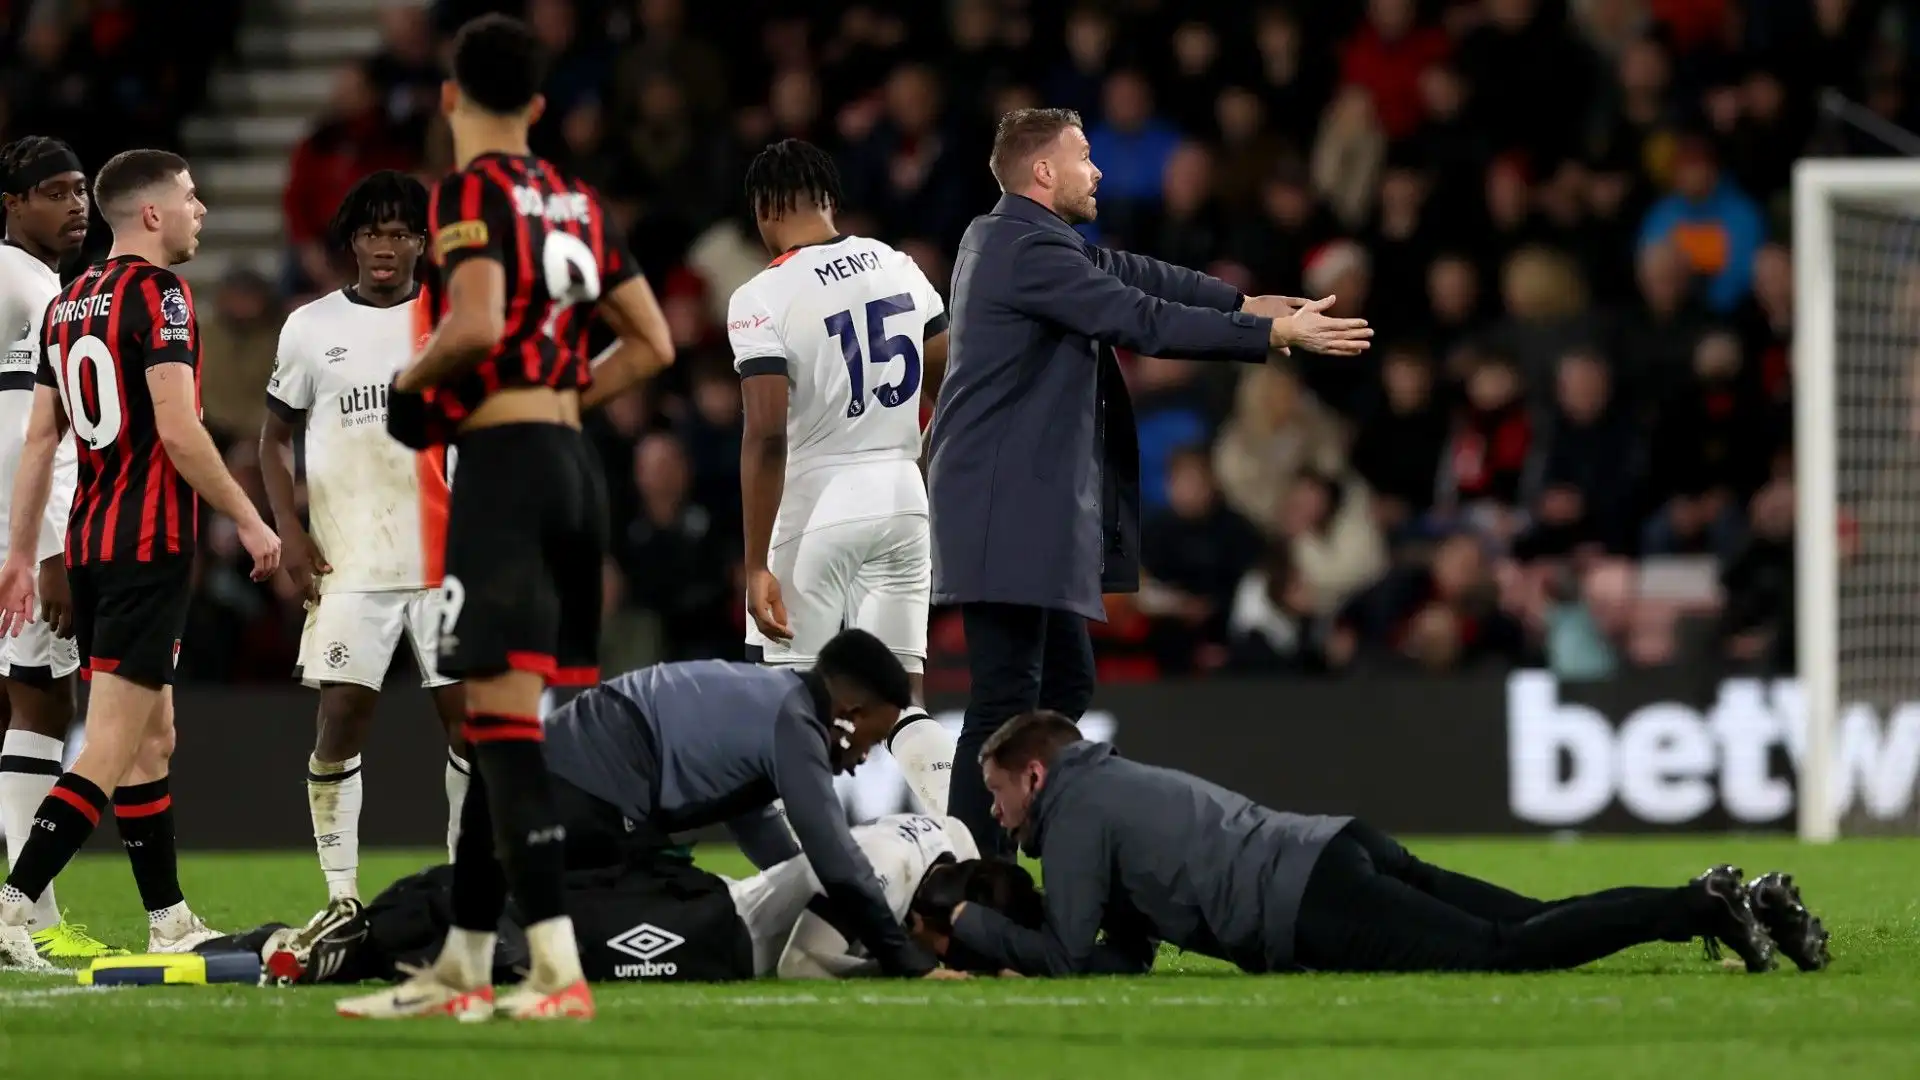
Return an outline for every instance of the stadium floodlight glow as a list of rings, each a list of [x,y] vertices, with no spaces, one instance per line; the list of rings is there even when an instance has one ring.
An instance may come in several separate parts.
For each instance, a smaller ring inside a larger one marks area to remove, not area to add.
[[[1794,335],[1793,339],[1797,664],[1804,705],[1804,741],[1798,773],[1798,833],[1804,841],[1826,842],[1867,823],[1843,774],[1874,768],[1843,735],[1868,724],[1892,734],[1898,712],[1920,706],[1920,160],[1808,160],[1797,162],[1793,182]],[[1902,821],[1880,824],[1910,831],[1920,822],[1909,805]]]

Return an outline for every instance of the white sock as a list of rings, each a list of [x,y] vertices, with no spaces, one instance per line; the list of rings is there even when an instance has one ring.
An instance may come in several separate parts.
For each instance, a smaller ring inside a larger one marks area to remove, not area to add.
[[[948,794],[956,749],[956,741],[946,728],[929,716],[925,710],[916,706],[904,711],[888,742],[888,748],[925,813],[938,817],[946,816]]]
[[[444,779],[448,810],[446,842],[449,863],[454,862],[463,806],[470,783],[470,763],[449,749]]]
[[[36,812],[62,771],[63,740],[23,730],[8,730],[0,746],[0,810],[0,823],[3,827],[10,865],[17,860],[27,841]],[[32,903],[28,926],[30,931],[37,932],[57,925],[62,921],[54,895],[54,888],[50,882],[38,900]],[[16,766],[26,766],[28,771],[16,771]]]
[[[311,816],[320,865],[327,882],[329,901],[346,897],[358,898],[357,879],[358,857],[358,825],[363,799],[363,781],[360,756],[356,755],[342,762],[325,762],[310,756],[307,790]]]
[[[458,989],[467,990],[491,984],[493,956],[497,935],[490,932],[485,933],[452,927],[449,931],[441,952],[435,962],[436,972],[442,980]]]
[[[11,885],[0,885],[0,926],[28,926],[34,901],[17,888]]]
[[[193,921],[194,916],[186,900],[181,901],[161,910],[148,912],[150,932],[158,931],[169,937],[177,937],[184,933]]]
[[[545,991],[559,991],[583,978],[573,926],[569,917],[562,915],[528,926],[526,931],[531,957],[531,969],[527,980],[528,986]]]

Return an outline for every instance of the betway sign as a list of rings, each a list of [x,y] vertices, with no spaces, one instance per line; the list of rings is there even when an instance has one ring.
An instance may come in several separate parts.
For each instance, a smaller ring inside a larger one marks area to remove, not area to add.
[[[1509,676],[1506,689],[1510,808],[1517,818],[1535,825],[1578,826],[1607,811],[1615,802],[1634,819],[1653,825],[1683,825],[1719,808],[1733,824],[1778,823],[1794,811],[1793,779],[1804,759],[1805,705],[1797,680],[1728,679],[1720,683],[1714,703],[1706,709],[1673,701],[1643,702],[1610,716],[1597,705],[1569,702],[1552,674],[1520,671]],[[1844,709],[1834,741],[1832,794],[1843,813],[1861,814],[1878,821],[1913,820],[1920,773],[1920,701],[1901,705],[1885,718],[1858,704]]]

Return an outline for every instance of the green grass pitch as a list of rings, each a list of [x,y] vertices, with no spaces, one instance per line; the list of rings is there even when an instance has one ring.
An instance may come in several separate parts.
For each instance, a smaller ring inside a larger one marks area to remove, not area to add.
[[[340,1020],[330,1010],[338,989],[269,990],[250,987],[79,989],[70,979],[0,974],[0,1076],[29,1080],[400,1078],[578,1080],[601,1077],[1061,1078],[1308,1077],[1632,1078],[1920,1075],[1920,841],[1854,841],[1813,849],[1780,840],[1736,837],[1679,840],[1425,841],[1412,845],[1428,859],[1542,895],[1682,880],[1715,861],[1795,872],[1810,904],[1832,927],[1835,966],[1826,973],[1747,976],[1702,960],[1697,946],[1649,946],[1577,972],[1538,976],[1244,977],[1210,961],[1167,953],[1151,978],[1081,980],[601,987],[599,1020],[589,1025],[461,1025],[436,1020],[381,1025]],[[223,929],[305,918],[325,896],[310,854],[190,856],[183,881],[198,911]],[[141,944],[145,927],[122,859],[86,857],[59,882],[70,915],[114,943]],[[424,856],[376,853],[362,870],[369,886],[414,868]],[[715,850],[702,859],[719,872],[741,872],[739,856]]]

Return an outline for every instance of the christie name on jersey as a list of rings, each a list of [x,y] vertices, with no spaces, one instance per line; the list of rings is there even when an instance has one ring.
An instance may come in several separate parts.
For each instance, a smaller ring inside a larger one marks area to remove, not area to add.
[[[84,320],[93,316],[108,317],[111,313],[112,293],[103,291],[79,299],[58,301],[52,306],[51,321],[54,325]]]

